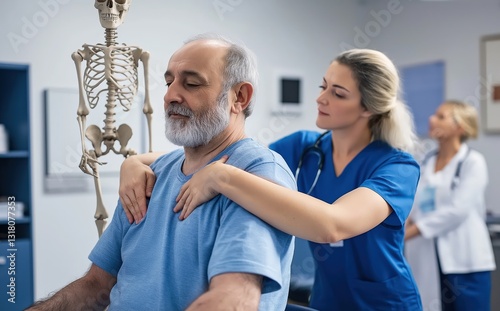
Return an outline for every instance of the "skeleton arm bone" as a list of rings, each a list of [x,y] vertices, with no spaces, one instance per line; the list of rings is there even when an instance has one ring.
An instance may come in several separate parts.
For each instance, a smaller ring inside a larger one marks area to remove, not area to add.
[[[97,164],[92,164],[94,173],[95,171],[94,179],[94,183],[96,191],[96,210],[94,215],[95,221],[97,228],[99,238],[102,234],[105,226],[107,222],[108,215],[105,207],[103,202],[101,186],[99,176],[98,168]],[[91,153],[95,158],[95,153],[94,155],[92,150]]]
[[[152,152],[152,130],[151,126],[153,109],[150,102],[149,89],[149,62],[150,54],[149,52],[140,50],[141,52],[140,59],[144,67],[143,72],[144,70],[145,95],[143,112],[147,119],[149,146],[149,152]]]
[[[89,110],[85,103],[83,87],[82,75],[81,70],[81,65],[83,61],[87,56],[86,49],[82,50],[79,50],[73,53],[72,54],[72,58],[75,64],[78,79],[79,91],[79,105],[77,111],[77,118],[79,126],[80,131],[80,135],[82,147],[82,156],[81,161],[79,166],[82,171],[87,174],[91,175],[95,177],[95,173],[92,167],[92,164],[102,164],[95,159],[90,157],[85,145],[85,136],[84,136],[86,121],[86,117],[89,113]]]
[[[77,112],[78,116],[86,116],[89,114],[89,110],[86,105],[85,103],[83,91],[83,84],[81,70],[81,65],[85,56],[85,51],[83,50],[79,50],[73,53],[72,54],[72,58],[75,64],[76,69],[77,73],[79,89],[79,104]],[[83,132],[82,134],[82,139],[83,137]]]

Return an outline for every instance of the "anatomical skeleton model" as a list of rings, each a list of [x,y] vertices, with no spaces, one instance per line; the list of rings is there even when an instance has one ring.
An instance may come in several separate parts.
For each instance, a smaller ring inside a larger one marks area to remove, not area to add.
[[[98,161],[99,157],[103,156],[112,151],[125,157],[136,154],[134,150],[126,146],[132,136],[132,128],[125,123],[115,127],[115,109],[118,103],[122,106],[124,111],[129,111],[138,89],[138,70],[139,60],[144,64],[145,96],[143,111],[147,119],[149,142],[149,152],[152,152],[151,131],[151,120],[153,111],[149,100],[148,77],[148,67],[149,53],[136,46],[118,45],[116,41],[117,35],[117,27],[121,25],[129,8],[131,0],[95,0],[95,7],[98,11],[101,25],[105,28],[105,44],[83,45],[83,49],[75,51],[72,55],[78,76],[79,90],[79,104],[77,112],[77,118],[81,135],[82,151],[82,157],[79,166],[82,171],[93,176],[97,199],[97,207],[94,215],[99,237],[103,232],[108,216],[103,202],[98,167],[104,163]],[[86,118],[89,112],[85,99],[86,98],[91,109],[96,107],[102,94],[107,96],[104,124],[102,130],[96,125],[91,125],[86,128]],[[94,150],[87,150],[84,135],[92,144]],[[82,76],[81,70],[82,62],[87,63]],[[114,146],[117,140],[120,146],[118,150]]]

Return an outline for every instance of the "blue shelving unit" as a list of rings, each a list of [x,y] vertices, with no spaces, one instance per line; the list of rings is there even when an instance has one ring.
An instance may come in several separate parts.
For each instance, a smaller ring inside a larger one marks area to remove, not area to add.
[[[0,285],[2,289],[0,293],[0,310],[22,310],[32,304],[34,296],[33,283],[32,228],[31,161],[30,142],[29,65],[0,63],[0,124],[4,125],[9,137],[9,152],[0,154],[0,201],[8,200],[11,206],[24,204],[24,215],[16,215],[8,219],[0,218]]]

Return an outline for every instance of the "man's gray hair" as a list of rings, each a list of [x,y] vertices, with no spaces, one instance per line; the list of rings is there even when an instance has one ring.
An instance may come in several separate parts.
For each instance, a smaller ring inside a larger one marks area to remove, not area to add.
[[[251,51],[242,44],[237,44],[218,34],[207,33],[195,36],[185,41],[185,44],[195,41],[204,40],[211,40],[220,42],[228,46],[228,51],[226,57],[226,61],[223,74],[223,93],[227,92],[235,85],[242,82],[248,82],[253,85],[254,92],[247,107],[244,111],[245,117],[249,117],[253,111],[254,103],[258,80],[258,73],[256,59],[252,51]]]

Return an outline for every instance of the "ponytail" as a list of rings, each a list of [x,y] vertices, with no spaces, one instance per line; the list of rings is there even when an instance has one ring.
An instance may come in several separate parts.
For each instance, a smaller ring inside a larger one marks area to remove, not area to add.
[[[402,101],[396,100],[390,110],[383,114],[373,116],[370,123],[372,134],[374,139],[384,141],[393,147],[408,152],[413,152],[416,146],[417,138],[415,133],[413,117],[406,104],[405,105]]]
[[[373,138],[377,140],[381,140],[386,142],[393,147],[408,152],[413,152],[416,144],[416,138],[412,114],[404,103],[396,99],[400,91],[399,84],[399,76],[396,68],[390,59],[385,55],[378,51],[366,49],[353,49],[344,52],[337,57],[336,61],[349,67],[352,71],[354,76],[357,81],[361,95],[361,103],[372,115],[369,125]]]

